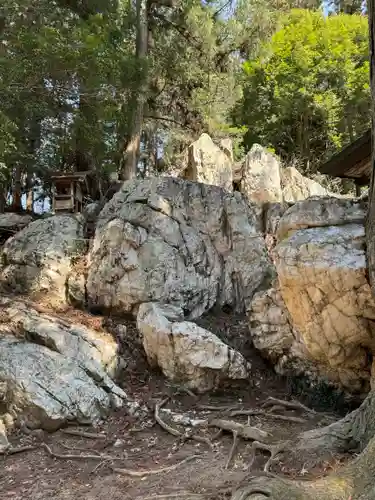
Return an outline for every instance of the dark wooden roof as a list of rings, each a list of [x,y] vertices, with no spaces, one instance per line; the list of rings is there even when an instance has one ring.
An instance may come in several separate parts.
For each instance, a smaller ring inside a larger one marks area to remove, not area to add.
[[[93,176],[94,172],[90,171],[74,172],[67,172],[60,171],[56,172],[52,172],[50,176],[51,180],[56,181],[84,181],[89,177]]]
[[[372,137],[371,130],[368,130],[365,134],[349,145],[340,152],[332,157],[329,161],[322,165],[319,169],[320,173],[336,177],[354,179],[359,184],[364,185],[369,184],[371,176],[372,166],[371,158],[372,152]]]

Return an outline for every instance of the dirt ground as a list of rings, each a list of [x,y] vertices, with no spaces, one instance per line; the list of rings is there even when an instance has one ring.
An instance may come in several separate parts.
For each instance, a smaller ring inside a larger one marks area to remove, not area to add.
[[[14,433],[10,438],[13,447],[35,445],[36,449],[0,458],[0,499],[45,500],[49,499],[64,500],[162,500],[166,498],[211,499],[230,498],[231,490],[247,479],[252,455],[251,442],[240,439],[230,464],[226,467],[233,440],[230,432],[217,437],[217,429],[206,425],[211,418],[228,418],[228,413],[223,410],[207,410],[206,406],[252,409],[260,408],[268,397],[290,400],[290,390],[286,380],[277,377],[248,342],[246,319],[226,315],[205,317],[199,323],[210,328],[233,344],[246,342],[246,354],[253,367],[252,379],[246,384],[233,385],[213,394],[197,396],[183,392],[180,388],[169,385],[159,374],[149,372],[142,351],[134,324],[128,322],[126,340],[122,339],[122,353],[127,365],[120,382],[131,397],[147,404],[151,414],[141,419],[134,419],[121,412],[114,413],[97,428],[70,426],[53,434],[40,431]],[[275,413],[302,418],[301,422],[279,421],[269,414],[249,417],[250,424],[272,434],[272,440],[291,439],[302,431],[327,423],[327,418],[318,413],[309,415],[299,410],[279,410],[275,408]],[[190,434],[208,437],[213,445],[173,436],[155,421],[153,408],[167,396],[169,400],[160,412],[163,421],[184,434],[188,428],[177,421],[182,418],[204,422],[196,427],[189,427]],[[317,477],[339,466],[344,457],[333,457],[331,461],[318,470],[305,470],[302,463],[286,469],[281,460],[272,465],[272,469],[292,477]],[[262,471],[270,454],[257,451],[250,472]],[[246,424],[248,416],[237,416],[231,420]],[[175,465],[184,460],[176,468],[155,473],[149,472]],[[86,436],[69,434],[73,431],[92,433]],[[44,442],[57,457],[49,454],[47,448],[39,446]],[[149,473],[136,478],[131,472],[144,473]],[[114,471],[127,468],[128,472]]]

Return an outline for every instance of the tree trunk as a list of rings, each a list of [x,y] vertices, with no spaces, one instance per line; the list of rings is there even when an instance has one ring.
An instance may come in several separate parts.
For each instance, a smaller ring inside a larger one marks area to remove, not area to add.
[[[366,233],[367,237],[367,254],[369,278],[372,289],[373,295],[375,295],[375,191],[374,172],[375,150],[373,146],[372,157],[372,175],[369,193],[369,208],[368,212]],[[375,13],[375,0],[368,0],[368,7],[369,29],[370,42],[369,44],[370,60],[370,72],[372,99],[372,117],[373,139],[374,137],[374,127],[375,123],[374,116],[375,88],[375,21],[374,17]]]
[[[21,166],[17,165],[14,172],[14,177],[12,191],[12,210],[15,212],[21,212],[22,210],[22,184],[21,179],[22,175]]]
[[[144,64],[146,60],[148,51],[148,23],[147,0],[136,0],[137,28],[136,51],[136,57],[140,76],[139,81],[139,88],[134,91],[132,119],[131,120],[131,134],[124,151],[121,166],[121,170],[120,175],[122,180],[128,180],[136,177],[137,169],[137,164],[139,156],[145,104],[147,96],[147,84],[143,72]]]

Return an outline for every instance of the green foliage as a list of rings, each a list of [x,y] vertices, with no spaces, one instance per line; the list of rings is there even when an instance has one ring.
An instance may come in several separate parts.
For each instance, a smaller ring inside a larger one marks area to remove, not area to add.
[[[273,148],[287,162],[296,162],[304,171],[315,172],[318,163],[353,140],[367,129],[370,123],[370,104],[367,18],[359,15],[338,15],[325,18],[322,13],[303,10],[293,10],[283,18],[282,28],[275,33],[269,43],[264,45],[259,57],[246,61],[243,66],[243,97],[234,112],[235,122],[248,126],[249,131],[245,138],[246,149],[256,142]]]

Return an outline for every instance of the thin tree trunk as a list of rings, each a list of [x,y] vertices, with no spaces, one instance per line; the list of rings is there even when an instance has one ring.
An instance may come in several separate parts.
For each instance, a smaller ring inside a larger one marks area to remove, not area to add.
[[[367,254],[369,278],[373,293],[375,296],[375,181],[374,176],[375,154],[375,149],[373,145],[372,156],[372,175],[369,193],[369,207],[368,212],[366,233],[367,237]],[[375,123],[374,116],[375,88],[375,21],[374,17],[375,13],[375,0],[368,0],[369,35],[370,39],[369,47],[370,57],[370,74],[372,98],[372,120],[373,140],[374,142],[374,127]]]
[[[136,177],[137,169],[137,164],[139,156],[141,140],[142,129],[144,117],[144,109],[147,95],[147,85],[142,71],[148,52],[148,23],[147,0],[136,0],[137,26],[136,55],[137,62],[140,75],[140,86],[134,93],[132,120],[132,128],[131,133],[123,154],[120,176],[122,180],[128,180]]]
[[[12,210],[15,212],[21,212],[22,210],[22,184],[21,180],[22,174],[21,166],[17,165],[15,169],[13,185],[12,194]]]

